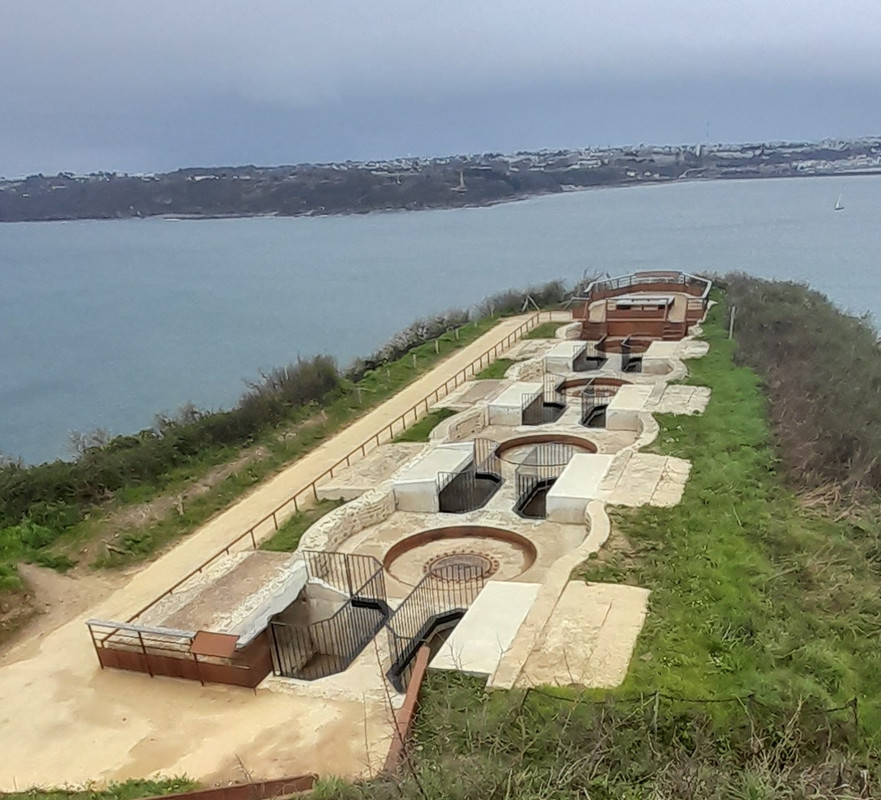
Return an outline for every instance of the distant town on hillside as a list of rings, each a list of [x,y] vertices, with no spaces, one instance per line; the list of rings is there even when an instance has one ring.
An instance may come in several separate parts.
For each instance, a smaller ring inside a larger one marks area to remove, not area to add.
[[[0,221],[33,221],[132,218],[162,216],[199,218],[270,215],[295,216],[478,206],[526,197],[588,188],[690,180],[869,174],[881,173],[881,141],[881,137],[844,141],[721,145],[612,147],[478,155],[267,167],[252,166],[188,168],[162,174],[131,174],[104,172],[86,175],[63,173],[54,176],[34,175],[18,179],[0,179]]]

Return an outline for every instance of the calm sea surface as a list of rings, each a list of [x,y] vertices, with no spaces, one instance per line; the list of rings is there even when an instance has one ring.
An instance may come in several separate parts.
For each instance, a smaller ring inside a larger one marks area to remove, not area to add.
[[[501,289],[560,278],[572,281],[586,272],[622,273],[639,269],[742,270],[761,276],[807,281],[850,311],[881,316],[881,177],[857,177],[696,183],[588,191],[485,208],[324,218],[269,218],[193,221],[152,220],[0,224],[0,452],[33,462],[68,456],[69,433],[102,427],[124,434],[150,425],[156,411],[171,412],[188,401],[210,409],[232,405],[258,372],[313,353],[328,352],[344,364],[357,355],[369,353],[416,317],[453,307],[466,307]],[[846,210],[832,211],[840,192]]]

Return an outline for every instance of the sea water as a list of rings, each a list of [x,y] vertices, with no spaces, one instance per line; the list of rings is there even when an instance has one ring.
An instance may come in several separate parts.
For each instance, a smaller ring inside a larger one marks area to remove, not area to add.
[[[693,272],[742,270],[759,276],[806,281],[852,312],[881,315],[881,177],[849,177],[697,182],[576,192],[481,208],[306,218],[93,221],[0,224],[0,453],[34,462],[68,456],[70,432],[103,428],[126,434],[150,425],[156,412],[171,412],[188,402],[210,409],[231,406],[260,372],[305,356],[328,352],[344,365],[357,355],[368,354],[415,318],[450,308],[469,307],[496,291],[560,278],[569,282],[596,273],[618,274],[643,269],[679,269]],[[845,210],[832,210],[840,193]]]

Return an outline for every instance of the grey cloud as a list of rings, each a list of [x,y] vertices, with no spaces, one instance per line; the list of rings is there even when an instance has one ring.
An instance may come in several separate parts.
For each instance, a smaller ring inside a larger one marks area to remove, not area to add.
[[[0,85],[6,112],[0,128],[0,174],[61,168],[116,168],[149,170],[190,163],[358,158],[366,155],[391,156],[401,151],[438,152],[588,143],[600,138],[655,141],[700,138],[705,118],[715,118],[718,138],[765,138],[772,129],[786,136],[869,133],[881,130],[881,114],[858,104],[856,88],[878,98],[872,82],[881,82],[881,62],[875,36],[881,28],[881,4],[859,0],[784,2],[695,0],[590,2],[375,2],[221,2],[209,0],[134,2],[32,2],[6,5],[0,33]],[[591,103],[590,110],[566,106],[570,103]]]

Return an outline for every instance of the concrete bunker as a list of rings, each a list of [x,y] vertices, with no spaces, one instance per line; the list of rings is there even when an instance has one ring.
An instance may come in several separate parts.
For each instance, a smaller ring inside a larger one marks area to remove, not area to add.
[[[620,371],[627,373],[637,373],[642,372],[642,366],[643,354],[647,351],[653,340],[637,334],[618,338],[605,337],[597,346],[599,351],[608,354],[616,353],[620,355]]]
[[[607,410],[613,399],[617,394],[621,386],[593,381],[589,381],[581,388],[580,399],[581,408],[580,419],[580,424],[585,427],[592,428],[607,428]]]
[[[566,340],[554,345],[545,355],[544,360],[545,372],[560,374],[574,372],[596,371],[602,368],[607,360],[607,355],[598,349],[598,345],[590,342],[574,340]]]
[[[124,622],[91,619],[87,622],[100,666],[215,683],[255,687],[271,672],[289,677],[318,677],[344,670],[388,619],[383,569],[376,560],[366,556],[324,552],[275,553],[258,550],[223,554],[193,573]]]
[[[520,424],[526,426],[536,426],[556,422],[563,414],[566,408],[566,397],[560,388],[561,381],[557,375],[548,372],[544,376],[541,388],[521,395],[521,415]]]

